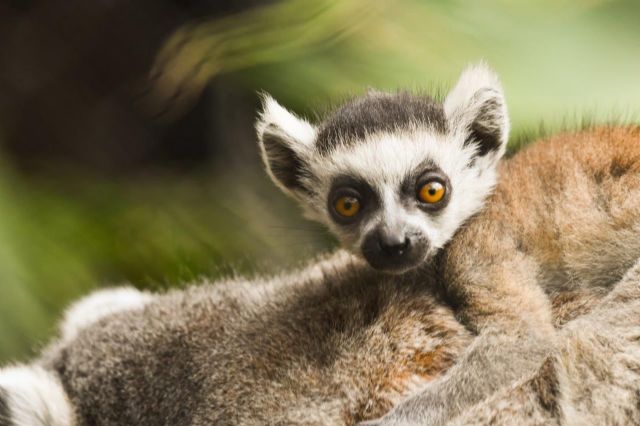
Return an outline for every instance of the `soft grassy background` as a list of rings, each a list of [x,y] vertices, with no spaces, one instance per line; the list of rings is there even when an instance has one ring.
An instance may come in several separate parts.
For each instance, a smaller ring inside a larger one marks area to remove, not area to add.
[[[5,149],[0,166],[0,363],[29,357],[54,331],[55,320],[69,301],[95,288],[121,282],[154,289],[179,286],[203,276],[214,278],[237,271],[246,274],[269,272],[297,262],[332,245],[323,230],[301,219],[294,205],[277,193],[260,169],[251,127],[259,90],[266,90],[295,111],[307,116],[367,87],[432,89],[450,86],[466,63],[485,58],[503,77],[513,122],[514,146],[538,133],[541,126],[549,132],[584,120],[637,122],[640,105],[640,2],[593,0],[521,2],[504,1],[324,0],[218,2],[214,1],[158,1],[70,2],[11,1],[0,7],[0,72],[0,140]]]

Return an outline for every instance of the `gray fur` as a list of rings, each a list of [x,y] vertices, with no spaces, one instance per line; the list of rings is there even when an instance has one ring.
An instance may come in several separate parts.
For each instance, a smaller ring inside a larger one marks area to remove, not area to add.
[[[640,263],[637,263],[611,293],[589,314],[567,324],[561,332],[557,349],[543,364],[534,375],[496,394],[465,412],[451,423],[455,425],[490,424],[497,426],[517,424],[525,426],[532,425],[621,425],[640,424],[640,305]]]
[[[343,145],[361,142],[370,134],[396,132],[411,128],[417,125],[433,128],[436,132],[445,133],[447,128],[447,122],[442,104],[425,95],[420,96],[405,92],[389,93],[374,91],[370,91],[363,96],[353,99],[345,103],[327,115],[319,125],[315,148],[320,154],[325,154]]]
[[[294,150],[287,144],[281,142],[288,137],[280,129],[273,125],[269,125],[264,130],[262,137],[262,142],[266,158],[268,158],[274,178],[284,186],[293,190],[309,193],[312,193],[312,190],[303,186],[301,182],[306,168],[304,162]]]
[[[9,409],[8,400],[8,393],[4,389],[0,387],[0,426],[13,426],[13,423],[11,419],[11,414]]]
[[[400,280],[378,274],[356,259],[341,252],[292,274],[265,281],[232,281],[198,286],[157,296],[141,310],[118,313],[90,326],[70,342],[52,346],[40,362],[58,373],[77,412],[78,425],[185,425],[236,424],[241,425],[284,424],[352,424],[356,421],[381,415],[418,387],[447,369],[472,336],[432,294],[433,283],[418,281],[408,275]]]

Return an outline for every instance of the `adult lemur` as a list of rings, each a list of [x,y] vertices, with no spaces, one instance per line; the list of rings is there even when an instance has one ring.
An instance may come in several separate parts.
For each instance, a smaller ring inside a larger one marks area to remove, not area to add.
[[[496,75],[483,64],[466,70],[442,105],[429,98],[400,94],[373,93],[342,106],[317,127],[293,116],[268,97],[258,128],[264,159],[275,183],[302,203],[309,217],[324,222],[347,248],[362,255],[374,269],[393,274],[411,274],[414,280],[431,280],[435,275],[461,322],[480,337],[448,373],[414,397],[396,407],[380,424],[441,424],[463,408],[536,367],[555,339],[547,294],[569,288],[608,287],[615,283],[640,255],[640,145],[637,132],[614,139],[605,132],[578,144],[567,140],[539,146],[504,164],[497,189],[483,211],[470,220],[480,209],[496,184],[497,164],[504,152],[510,127],[502,88]]]
[[[561,290],[611,284],[640,254],[638,218],[640,207],[640,130],[631,128],[589,131],[537,144],[506,163],[500,172],[502,179],[484,211],[476,215],[495,185],[497,164],[506,143],[508,125],[503,96],[496,77],[482,65],[467,71],[442,105],[426,97],[371,93],[338,109],[317,127],[300,120],[268,98],[258,128],[270,174],[282,188],[304,202],[308,214],[324,221],[357,256],[340,253],[300,271],[270,280],[229,281],[156,296],[127,290],[97,294],[73,307],[63,324],[62,335],[33,366],[8,368],[0,373],[0,424],[149,424],[187,424],[340,423],[378,416],[399,403],[384,422],[441,422],[539,365],[555,336],[544,286]],[[433,295],[434,289],[454,304],[460,319],[479,337],[467,348],[473,337]]]

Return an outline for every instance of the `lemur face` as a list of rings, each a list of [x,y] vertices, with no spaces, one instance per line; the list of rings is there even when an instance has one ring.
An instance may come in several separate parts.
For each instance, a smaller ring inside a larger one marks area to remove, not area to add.
[[[505,149],[509,125],[502,89],[496,75],[483,64],[467,69],[442,104],[428,97],[400,93],[392,94],[371,92],[339,107],[322,122],[314,126],[288,112],[269,97],[265,98],[264,111],[257,124],[261,150],[268,172],[276,184],[302,204],[308,217],[326,224],[344,246],[364,257],[373,268],[390,273],[401,273],[423,264],[448,242],[464,222],[482,207],[496,182],[496,166]]]

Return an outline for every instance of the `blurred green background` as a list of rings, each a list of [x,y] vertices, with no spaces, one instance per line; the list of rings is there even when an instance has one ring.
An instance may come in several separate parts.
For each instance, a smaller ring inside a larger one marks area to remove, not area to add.
[[[0,4],[0,142],[3,148],[0,172],[0,364],[30,356],[54,332],[56,319],[71,300],[97,287],[128,282],[140,287],[156,289],[184,285],[203,276],[213,278],[234,273],[268,273],[298,262],[333,244],[321,228],[300,218],[298,210],[269,183],[260,166],[252,128],[260,90],[268,91],[289,108],[313,119],[319,111],[370,86],[388,89],[442,90],[452,84],[465,64],[485,58],[503,77],[513,123],[513,145],[529,140],[532,134],[574,126],[584,120],[638,122],[640,104],[640,1],[593,0],[518,2],[508,1],[328,0],[236,1],[192,0],[112,0],[104,3],[81,0],[13,1]]]

